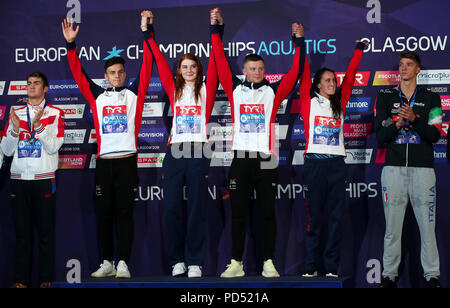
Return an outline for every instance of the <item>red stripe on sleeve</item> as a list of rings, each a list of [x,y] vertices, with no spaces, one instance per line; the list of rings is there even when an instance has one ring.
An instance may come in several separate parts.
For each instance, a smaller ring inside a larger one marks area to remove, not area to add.
[[[230,102],[231,108],[232,122],[235,123],[234,112],[233,82],[232,73],[228,62],[226,58],[222,41],[218,33],[213,33],[215,34],[211,34],[211,37],[215,62],[217,69],[219,80]]]
[[[153,56],[150,50],[145,42],[143,44],[144,53],[143,56],[143,61],[142,66],[140,71],[138,92],[136,112],[135,119],[135,129],[136,147],[137,145],[137,140],[138,136],[142,123],[142,118],[145,101],[145,97],[148,91],[149,84],[151,79],[152,66],[153,62]]]
[[[293,62],[292,67],[289,72],[285,75],[283,77],[277,90],[274,101],[274,109],[278,110],[278,108],[282,102],[292,90],[295,86],[296,82],[297,82],[300,68],[300,47],[295,47],[295,54]]]
[[[292,66],[289,72],[285,75],[283,77],[279,85],[274,99],[274,103],[270,120],[271,126],[269,138],[269,148],[272,153],[274,143],[276,139],[272,127],[276,117],[279,108],[282,102],[292,90],[295,86],[296,82],[297,82],[300,69],[300,50],[301,48],[297,46],[295,49],[295,54]]]
[[[355,49],[352,58],[350,62],[345,76],[341,88],[341,99],[343,114],[345,114],[346,106],[351,96],[356,74],[362,57],[363,51],[359,49]]]
[[[216,64],[214,58],[214,50],[213,47],[210,51],[206,83],[206,120],[206,125],[208,125],[214,104],[215,102],[218,85],[218,77]]]
[[[101,147],[101,135],[99,117],[98,117],[96,101],[90,89],[90,84],[88,80],[82,71],[81,64],[80,60],[76,52],[76,49],[72,49],[67,51],[67,56],[70,68],[73,76],[81,92],[90,105],[93,115],[94,120],[94,124],[97,134],[97,157],[99,156]]]
[[[160,77],[162,85],[164,88],[169,98],[170,102],[172,106],[172,111],[173,111],[175,92],[175,87],[174,76],[164,56],[160,50],[157,44],[152,35],[152,37],[148,41],[155,58],[156,63]]]

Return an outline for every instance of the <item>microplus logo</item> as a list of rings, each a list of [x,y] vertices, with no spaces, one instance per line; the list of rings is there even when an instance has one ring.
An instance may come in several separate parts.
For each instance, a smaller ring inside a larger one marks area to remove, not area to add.
[[[449,84],[450,82],[450,70],[423,70],[418,74],[417,78],[417,82],[419,85],[442,84]]]
[[[75,129],[71,130],[65,130],[64,143],[65,144],[83,144],[85,139],[86,131],[86,129]]]

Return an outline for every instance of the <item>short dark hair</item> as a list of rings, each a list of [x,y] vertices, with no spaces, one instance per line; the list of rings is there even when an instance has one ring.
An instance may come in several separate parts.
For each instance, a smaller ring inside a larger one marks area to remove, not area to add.
[[[27,76],[27,83],[30,77],[42,78],[41,79],[43,83],[45,89],[46,86],[47,88],[49,84],[48,79],[44,73],[37,71],[32,73]]]
[[[249,54],[245,57],[243,65],[244,63],[244,67],[246,63],[250,61],[254,61],[254,62],[258,61],[262,61],[264,64],[264,61],[262,57],[260,55],[256,54]]]
[[[401,59],[406,58],[413,60],[420,68],[421,66],[421,61],[420,56],[415,52],[409,51],[405,51],[403,52],[398,53],[398,57],[399,57],[401,61]]]
[[[113,65],[118,64],[123,64],[121,65],[125,66],[125,60],[121,57],[115,57],[108,59],[105,63],[104,68],[106,73],[107,68]]]

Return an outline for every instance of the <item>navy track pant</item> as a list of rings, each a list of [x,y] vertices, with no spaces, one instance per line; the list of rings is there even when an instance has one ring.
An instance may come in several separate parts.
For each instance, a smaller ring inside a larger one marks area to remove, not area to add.
[[[173,265],[180,262],[184,262],[187,266],[192,265],[203,265],[204,260],[206,229],[206,215],[208,195],[208,180],[209,160],[202,155],[201,158],[189,157],[182,157],[176,158],[177,155],[173,155],[172,150],[175,146],[171,145],[166,153],[163,163],[164,214],[166,246],[170,264]],[[184,188],[186,184],[187,207],[185,212],[183,208]],[[183,143],[183,146],[194,147],[201,147],[203,143]]]
[[[305,159],[304,172],[305,183],[307,187],[305,193],[305,204],[307,212],[306,251],[306,271],[318,270],[321,254],[319,250],[320,240],[320,235],[323,217],[327,210],[328,216],[328,231],[326,245],[323,254],[323,264],[326,271],[337,271],[339,266],[342,235],[342,215],[345,203],[346,183],[346,166],[343,157],[323,159]]]

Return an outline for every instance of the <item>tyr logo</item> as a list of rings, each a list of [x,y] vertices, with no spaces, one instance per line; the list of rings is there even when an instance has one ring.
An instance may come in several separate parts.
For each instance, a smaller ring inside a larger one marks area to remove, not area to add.
[[[250,114],[260,114],[264,113],[264,105],[242,105],[241,108],[241,113]]]
[[[31,133],[27,131],[21,131],[20,134],[19,140],[29,140],[31,137]]]
[[[340,126],[340,119],[333,118],[329,117],[318,117],[317,116],[315,125],[328,126],[336,127]]]
[[[116,106],[118,107],[107,106],[106,108],[105,106],[104,112],[106,115],[117,114],[125,114],[126,112],[126,106]]]
[[[186,106],[182,106],[180,107],[179,108],[179,114],[182,115],[196,115],[197,113],[197,108],[193,106],[189,106],[185,107]]]

